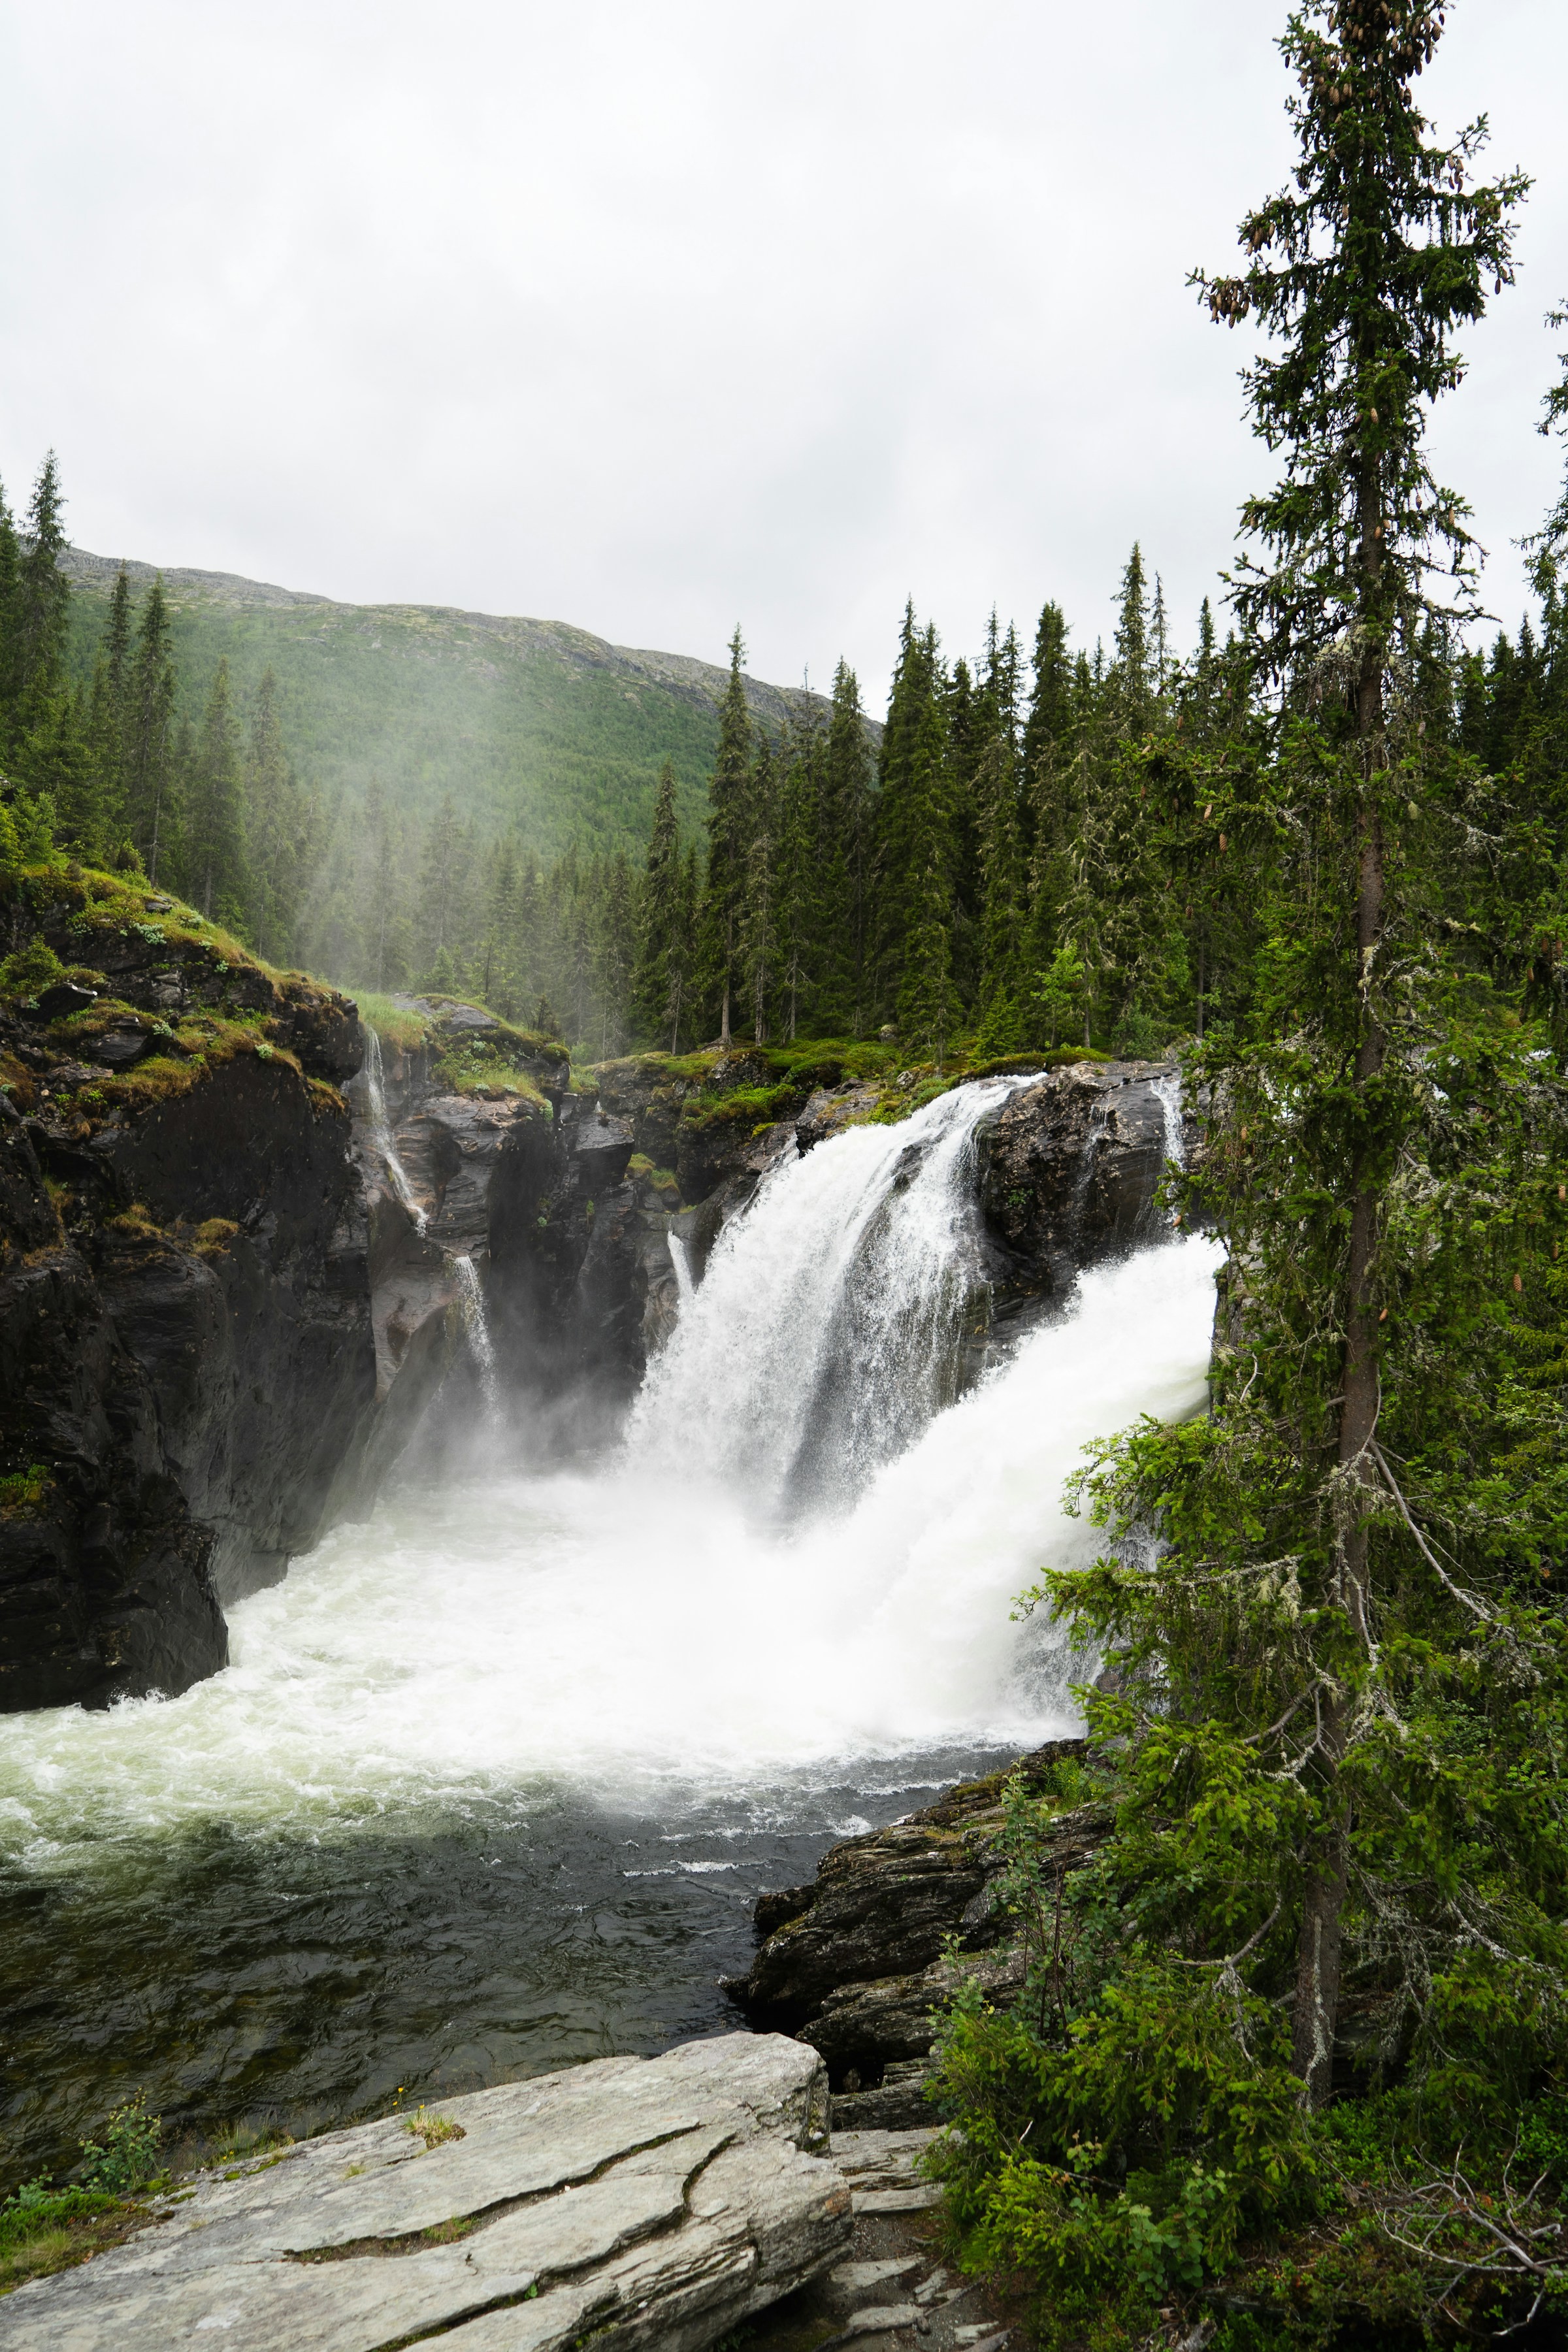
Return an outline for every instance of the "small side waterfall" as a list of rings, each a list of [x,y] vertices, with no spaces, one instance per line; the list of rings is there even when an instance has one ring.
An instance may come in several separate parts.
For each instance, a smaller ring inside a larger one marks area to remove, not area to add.
[[[372,1141],[385,1168],[396,1196],[412,1219],[418,1233],[423,1234],[427,1226],[426,1213],[418,1203],[393,1143],[384,1095],[382,1050],[379,1036],[374,1026],[365,1023],[366,1055],[361,1076]]]
[[[792,1151],[764,1181],[751,1206],[721,1234],[700,1289],[683,1302],[679,1325],[649,1372],[628,1428],[629,1457],[648,1463],[685,1457],[704,1475],[745,1494],[763,1517],[808,1500],[844,1502],[956,1395],[959,1343],[976,1265],[972,1175],[976,1128],[1026,1076],[954,1088],[899,1126],[855,1128],[798,1160]]]
[[[667,1238],[682,1313],[689,1307],[695,1292],[686,1245],[679,1236],[670,1231]]]
[[[457,1280],[459,1297],[488,1410],[493,1420],[500,1410],[500,1393],[493,1344],[487,1321],[481,1283],[472,1257],[466,1254],[454,1256],[450,1262]]]
[[[1179,1169],[1184,1169],[1186,1162],[1186,1153],[1182,1083],[1179,1072],[1173,1070],[1155,1080],[1152,1090],[1161,1106],[1163,1117],[1165,1158]]]

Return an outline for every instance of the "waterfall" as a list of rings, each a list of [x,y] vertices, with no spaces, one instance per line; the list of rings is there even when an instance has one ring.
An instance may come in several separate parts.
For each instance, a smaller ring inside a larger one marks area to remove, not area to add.
[[[629,1455],[647,1464],[681,1455],[709,1478],[745,1494],[762,1516],[806,1502],[844,1503],[956,1395],[960,1341],[977,1270],[973,1180],[975,1129],[1027,1076],[956,1087],[897,1126],[855,1128],[799,1158],[792,1150],[764,1180],[749,1208],[726,1226],[666,1349],[651,1367],[628,1428]]]
[[[372,1141],[386,1170],[396,1196],[412,1219],[417,1232],[424,1234],[427,1224],[426,1213],[418,1203],[394,1146],[384,1097],[382,1050],[379,1036],[374,1027],[365,1023],[366,1055],[362,1074]]]
[[[500,1397],[493,1344],[487,1321],[481,1283],[471,1255],[465,1254],[453,1256],[450,1261],[458,1285],[458,1290],[489,1413],[493,1420],[499,1412]]]
[[[1185,1141],[1182,1080],[1179,1071],[1172,1070],[1154,1080],[1152,1091],[1161,1104],[1163,1121],[1165,1159],[1180,1169],[1185,1168]]]
[[[687,1250],[681,1238],[672,1231],[666,1234],[678,1292],[682,1312],[689,1307],[695,1294]]]
[[[0,1721],[0,1852],[75,1853],[86,1820],[97,1837],[207,1819],[283,1826],[303,1837],[350,1815],[412,1820],[563,1780],[610,1793],[729,1788],[773,1821],[800,1786],[883,1785],[885,1761],[1024,1744],[1073,1727],[1072,1658],[1046,1615],[1015,1622],[1011,1604],[1040,1570],[1092,1559],[1100,1538],[1061,1510],[1062,1487],[1090,1444],[1148,1415],[1173,1420],[1203,1410],[1219,1247],[1207,1234],[1159,1230],[1149,1245],[1085,1273],[1060,1316],[1037,1326],[955,1402],[952,1369],[975,1257],[968,1160],[980,1120],[1025,1079],[961,1086],[900,1126],[854,1129],[779,1165],[716,1243],[704,1276],[648,1374],[622,1452],[590,1473],[496,1469],[446,1486],[404,1486],[233,1612],[231,1668],[171,1703],[134,1702],[99,1717],[67,1708]],[[455,1259],[481,1370],[488,1340],[476,1267]],[[803,1459],[842,1499],[833,1512],[798,1510]],[[1179,1143],[1179,1097],[1165,1098],[1173,1158]]]

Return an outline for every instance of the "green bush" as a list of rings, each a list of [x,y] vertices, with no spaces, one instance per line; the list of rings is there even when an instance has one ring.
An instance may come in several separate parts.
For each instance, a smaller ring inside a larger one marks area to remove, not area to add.
[[[57,954],[38,934],[0,963],[0,992],[15,998],[32,999],[64,978],[64,967]]]
[[[103,2142],[83,2141],[81,2154],[88,2160],[81,2185],[88,2189],[120,2196],[131,2195],[159,2175],[159,2152],[162,2137],[162,2119],[146,2112],[145,2093],[140,2092],[111,2112],[104,2127]]]

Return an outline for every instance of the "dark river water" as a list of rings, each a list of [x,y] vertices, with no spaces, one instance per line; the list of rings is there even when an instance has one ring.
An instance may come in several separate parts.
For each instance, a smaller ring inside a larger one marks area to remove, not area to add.
[[[782,1805],[739,1796],[655,1820],[546,1792],[415,1835],[370,1827],[304,1843],[206,1823],[159,1838],[83,1843],[65,1868],[7,1872],[0,1882],[0,2128],[5,2189],[41,2171],[65,2172],[118,2099],[140,2088],[164,2120],[165,2142],[193,2160],[239,2133],[276,2127],[299,2136],[440,2094],[449,2095],[615,2053],[649,2053],[673,2042],[745,2025],[716,1979],[747,1969],[756,1893],[805,1879],[835,1835],[879,1824],[933,1798],[937,1782],[986,1768],[990,1756],[945,1752],[862,1786],[830,1786]]]

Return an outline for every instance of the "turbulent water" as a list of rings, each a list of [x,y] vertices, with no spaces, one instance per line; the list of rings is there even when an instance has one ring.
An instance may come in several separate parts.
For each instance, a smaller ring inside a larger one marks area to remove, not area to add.
[[[1213,1246],[1189,1236],[1086,1276],[1069,1312],[954,1402],[952,1369],[970,1286],[966,1159],[986,1090],[965,1088],[898,1129],[856,1130],[778,1170],[720,1244],[634,1412],[624,1447],[594,1474],[455,1479],[437,1492],[404,1489],[233,1612],[231,1669],[178,1699],[0,1721],[0,1849],[7,1858],[0,1993],[10,2018],[4,2075],[15,2159],[53,2160],[121,2089],[141,2081],[176,2121],[209,2132],[225,2116],[276,2115],[297,2128],[384,2102],[395,2088],[455,2089],[615,2048],[645,2048],[724,2020],[716,1976],[744,1966],[756,1889],[805,1874],[827,1839],[893,1816],[981,1759],[1068,1727],[1071,1664],[1044,1617],[1015,1622],[1010,1605],[1041,1562],[1079,1557],[1090,1538],[1059,1513],[1060,1486],[1089,1440],[1145,1412],[1176,1417],[1201,1407],[1212,1298]]]

